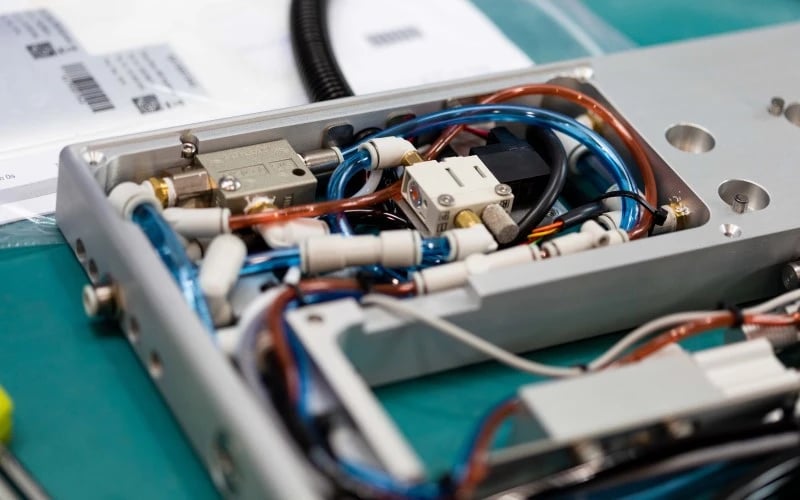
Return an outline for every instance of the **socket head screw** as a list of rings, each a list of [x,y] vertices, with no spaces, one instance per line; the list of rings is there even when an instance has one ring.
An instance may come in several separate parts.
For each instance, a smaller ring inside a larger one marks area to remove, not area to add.
[[[224,191],[231,192],[236,191],[241,188],[241,182],[235,177],[231,175],[225,175],[219,179],[219,188]]]
[[[193,158],[197,151],[197,147],[192,143],[187,142],[182,144],[181,149],[181,158]]]
[[[506,184],[497,184],[494,189],[496,194],[500,195],[501,196],[506,196],[512,194],[512,190],[510,186]]]
[[[455,200],[453,196],[449,194],[443,194],[438,196],[437,201],[441,206],[447,207],[451,206],[454,204]]]

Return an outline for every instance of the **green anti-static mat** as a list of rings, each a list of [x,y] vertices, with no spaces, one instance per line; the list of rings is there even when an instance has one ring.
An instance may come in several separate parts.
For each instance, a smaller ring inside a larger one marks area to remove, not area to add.
[[[56,498],[215,498],[212,485],[172,417],[127,344],[114,329],[91,328],[82,311],[79,292],[86,279],[66,245],[0,251],[0,382],[16,402],[15,434],[11,449]],[[380,399],[433,473],[442,472],[451,464],[478,417],[495,402],[511,394],[517,386],[534,379],[491,364],[485,364],[378,389]],[[589,0],[585,3],[636,43],[651,44],[800,19],[800,1],[774,0],[768,2],[676,0],[657,2],[626,0]],[[534,59],[541,50],[526,44],[525,29],[529,28],[516,10],[525,6],[526,0],[475,0],[478,5]],[[548,350],[535,356],[542,361],[565,364],[582,362],[610,343],[609,337]],[[719,341],[719,335],[712,334],[697,341],[705,346]]]

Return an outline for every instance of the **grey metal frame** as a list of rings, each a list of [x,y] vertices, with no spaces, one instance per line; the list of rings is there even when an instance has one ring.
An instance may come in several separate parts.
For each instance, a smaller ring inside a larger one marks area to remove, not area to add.
[[[188,162],[181,158],[181,140],[196,140],[199,152],[210,152],[285,138],[300,152],[317,148],[325,126],[347,122],[358,128],[383,123],[387,115],[411,111],[417,114],[442,108],[449,99],[476,96],[514,84],[558,80],[593,91],[620,112],[649,144],[664,202],[669,195],[681,195],[694,212],[693,229],[479,276],[460,289],[413,299],[416,307],[447,318],[515,351],[529,350],[625,328],[665,312],[712,306],[720,301],[738,302],[774,294],[780,287],[779,266],[800,256],[796,162],[800,152],[800,126],[765,111],[773,95],[800,101],[800,68],[794,62],[794,41],[800,40],[800,24],[547,66],[500,75],[336,101],[71,146],[61,151],[56,220],[95,284],[113,282],[121,296],[121,327],[224,494],[244,498],[317,498],[325,494],[325,485],[305,462],[274,410],[257,402],[188,307],[139,229],[115,214],[104,196],[109,188],[123,180],[141,180],[161,170]],[[431,332],[374,309],[344,308],[354,315],[338,322],[349,327],[333,332],[345,353],[371,385],[479,361],[480,356]],[[770,196],[765,209],[738,214],[716,193],[722,182],[737,178],[762,187]],[[697,155],[673,148],[664,135],[669,126],[686,122],[698,124],[714,135],[715,148]],[[296,312],[291,321],[300,334],[311,326]]]

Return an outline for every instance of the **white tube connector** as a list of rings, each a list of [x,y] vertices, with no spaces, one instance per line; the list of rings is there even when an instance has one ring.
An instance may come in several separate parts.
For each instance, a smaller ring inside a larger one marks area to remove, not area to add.
[[[156,207],[159,211],[162,209],[161,204],[154,194],[152,190],[144,186],[130,182],[123,182],[114,187],[108,195],[108,200],[117,211],[120,214],[126,219],[130,219],[134,209],[138,206],[144,203],[148,203]]]
[[[369,140],[358,147],[369,152],[372,169],[382,169],[395,167],[399,166],[404,155],[417,149],[410,142],[400,137],[382,137]]]
[[[227,208],[197,208],[193,209],[175,208],[166,208],[163,213],[165,218],[176,232],[185,237],[190,239],[195,238],[212,238],[221,234],[230,232],[228,221],[232,212]]]
[[[387,267],[408,267],[420,264],[422,258],[421,239],[418,232],[409,230],[382,231],[379,235],[362,235],[349,237],[339,234],[310,238],[300,245],[302,269],[305,274],[314,274],[342,269],[346,267],[375,264],[381,264]]]
[[[656,235],[674,232],[678,230],[678,218],[673,207],[668,204],[665,204],[660,207],[666,211],[667,216],[663,224],[654,226],[652,231],[652,235]]]
[[[542,244],[542,248],[550,257],[569,255],[595,248],[619,244],[629,241],[628,233],[619,229],[607,229],[596,222],[591,220],[584,223],[581,227],[580,231],[561,236],[548,241]]]
[[[229,324],[233,319],[233,312],[227,297],[237,280],[247,252],[244,242],[238,237],[228,234],[224,234],[214,238],[206,251],[206,255],[200,267],[199,278],[200,287],[208,304],[215,326],[223,326]]]
[[[487,273],[499,269],[529,263],[541,259],[541,253],[537,245],[519,245],[489,254],[474,254],[461,261],[441,265],[414,272],[412,278],[416,285],[418,294],[429,294],[461,286],[467,283],[471,276]]]
[[[256,229],[261,235],[265,242],[272,248],[287,248],[297,246],[309,239],[315,237],[325,236],[329,234],[329,226],[323,221],[319,219],[305,218],[290,219],[285,223],[257,225]]]
[[[572,137],[560,133],[556,133],[557,136],[563,144],[567,156],[569,169],[572,174],[578,174],[577,165],[579,158],[588,151],[587,147]],[[593,128],[593,124],[588,114],[583,114],[575,118],[577,121],[591,129]]]
[[[449,261],[461,261],[474,254],[485,253],[491,252],[496,250],[498,246],[496,241],[493,236],[483,224],[477,224],[468,228],[457,228],[446,231],[441,235],[447,238],[450,245],[450,253],[447,259]]]

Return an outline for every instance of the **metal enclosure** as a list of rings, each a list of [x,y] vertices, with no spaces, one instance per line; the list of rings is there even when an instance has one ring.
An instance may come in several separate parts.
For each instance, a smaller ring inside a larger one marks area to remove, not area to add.
[[[121,326],[224,494],[244,498],[314,498],[324,495],[324,482],[316,479],[273,410],[258,403],[184,301],[163,265],[136,226],[119,218],[105,198],[107,191],[121,180],[141,181],[159,171],[188,163],[181,156],[181,142],[191,140],[203,154],[285,138],[299,152],[319,148],[326,127],[347,122],[357,129],[384,123],[388,116],[411,112],[418,114],[443,108],[450,99],[469,99],[515,84],[556,80],[588,92],[608,103],[633,125],[651,149],[662,204],[671,196],[680,196],[692,210],[691,228],[675,233],[477,276],[461,289],[413,299],[414,307],[446,317],[513,351],[526,351],[628,327],[660,314],[758,298],[777,292],[780,286],[779,266],[800,256],[800,202],[796,185],[800,138],[800,96],[800,67],[795,62],[794,41],[800,39],[800,24],[571,62],[477,79],[341,100],[72,146],[61,151],[56,220],[94,284],[113,282],[121,295]],[[378,384],[478,361],[480,356],[424,328],[406,324],[385,312],[346,306],[326,330],[369,384]],[[760,201],[741,214],[732,209],[731,185]],[[299,335],[321,327],[305,322],[306,308],[290,316]],[[772,96],[781,96],[790,104],[784,117],[766,111]]]

